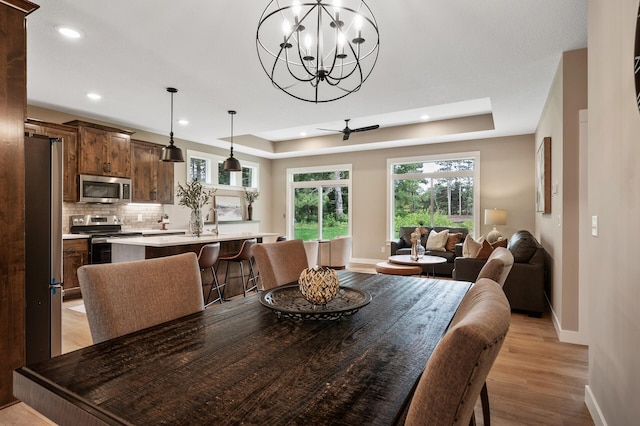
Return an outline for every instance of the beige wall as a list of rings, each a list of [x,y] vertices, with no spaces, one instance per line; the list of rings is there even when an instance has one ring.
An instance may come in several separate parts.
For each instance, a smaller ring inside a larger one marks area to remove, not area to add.
[[[580,182],[579,111],[587,107],[587,49],[581,49],[564,53],[557,70],[536,134],[536,150],[540,145],[544,137],[551,136],[552,153],[551,157],[552,205],[550,214],[536,213],[536,223],[537,235],[550,257],[551,287],[546,290],[552,307],[556,326],[561,333],[565,331],[579,331],[579,292],[578,267],[580,246],[579,223],[579,197],[581,184],[586,186],[586,182]]]
[[[519,229],[534,230],[534,157],[533,152],[534,140],[532,135],[415,146],[403,148],[385,149],[362,152],[273,160],[272,230],[283,234],[286,230],[286,169],[293,168],[340,164],[353,164],[353,258],[357,260],[377,260],[386,258],[386,254],[381,254],[381,247],[387,244],[387,159],[423,155],[476,151],[480,152],[481,175],[480,212],[485,208],[505,208],[508,212],[508,224],[500,230],[506,238]],[[478,235],[487,233],[492,227],[482,225]]]
[[[597,215],[599,223],[599,236],[586,238],[589,262],[583,266],[587,272],[589,291],[589,312],[591,340],[589,350],[589,383],[586,396],[597,425],[603,420],[610,425],[626,425],[637,424],[640,417],[640,404],[636,403],[640,390],[640,365],[637,360],[640,353],[640,263],[637,259],[635,241],[640,233],[640,114],[635,102],[634,77],[633,73],[635,29],[638,6],[638,0],[590,0],[588,5],[589,91],[588,134],[589,143],[588,160],[588,216]],[[597,408],[603,416],[600,420]]]

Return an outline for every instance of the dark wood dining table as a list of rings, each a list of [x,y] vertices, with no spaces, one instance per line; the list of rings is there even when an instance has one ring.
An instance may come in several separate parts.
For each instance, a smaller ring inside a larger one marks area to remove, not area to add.
[[[414,388],[433,350],[446,330],[459,304],[471,285],[467,282],[339,271],[340,285],[367,291],[373,296],[371,302],[354,314],[335,320],[299,320],[279,318],[254,295],[209,308],[204,311],[18,369],[14,373],[14,395],[58,424],[123,424],[220,425],[235,424],[258,425],[388,425],[400,422],[409,402]]]

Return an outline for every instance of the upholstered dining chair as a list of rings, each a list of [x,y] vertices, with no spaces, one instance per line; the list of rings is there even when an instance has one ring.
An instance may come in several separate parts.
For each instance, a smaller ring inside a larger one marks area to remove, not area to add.
[[[303,241],[299,239],[280,242],[257,244],[253,246],[253,253],[260,275],[260,280],[259,282],[261,290],[268,290],[283,285],[293,283],[297,281],[302,271],[308,267],[308,262],[307,255]]]
[[[480,271],[476,280],[476,281],[482,278],[487,278],[497,282],[502,287],[504,284],[514,263],[514,258],[511,252],[507,248],[498,247],[493,251]],[[480,397],[482,406],[484,425],[490,426],[490,406],[486,381],[481,390]]]
[[[80,267],[77,272],[93,343],[97,343],[194,313],[204,309],[202,282],[196,253],[185,253],[178,255],[131,262],[87,265]]]
[[[510,323],[510,307],[505,295],[498,283],[486,278],[477,281],[465,296],[452,320],[450,327],[432,354],[419,381],[409,406],[405,424],[409,426],[422,425],[458,425],[475,424],[474,407],[485,381],[502,345]]]
[[[502,288],[514,263],[514,258],[511,252],[507,248],[499,247],[493,250],[487,261],[480,271],[477,279],[484,278],[489,278],[497,282]]]

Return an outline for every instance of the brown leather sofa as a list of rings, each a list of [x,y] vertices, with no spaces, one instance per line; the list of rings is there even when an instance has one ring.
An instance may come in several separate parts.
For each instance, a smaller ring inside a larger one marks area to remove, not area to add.
[[[433,227],[424,226],[426,232],[421,235],[421,246],[426,247],[428,237],[431,230],[438,232],[448,229],[450,234],[462,233],[461,242],[456,245],[454,251],[426,251],[425,254],[428,255],[443,257],[447,259],[447,263],[437,264],[433,266],[423,266],[423,273],[425,275],[434,273],[439,276],[452,276],[452,272],[454,268],[454,259],[462,255],[462,244],[469,230],[465,227],[443,227],[439,226]],[[390,246],[390,255],[409,255],[411,252],[411,234],[418,226],[404,226],[399,228],[399,240],[391,241]]]
[[[514,256],[514,264],[504,284],[503,289],[510,303],[512,310],[524,311],[533,316],[539,317],[544,312],[545,306],[544,288],[547,277],[546,254],[544,249],[530,232],[520,229],[509,238],[507,247]],[[479,272],[486,262],[486,259],[457,257],[454,262],[453,278],[457,280],[475,282]]]

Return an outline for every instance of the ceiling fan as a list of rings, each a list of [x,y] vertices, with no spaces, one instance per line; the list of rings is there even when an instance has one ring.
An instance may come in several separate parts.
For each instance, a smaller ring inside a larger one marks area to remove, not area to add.
[[[351,133],[360,132],[378,129],[380,125],[374,125],[362,127],[354,129],[349,128],[348,123],[351,119],[345,119],[345,124],[346,122],[345,128],[341,130],[329,129],[317,129],[319,130],[323,130],[343,133],[343,141],[345,141],[349,139]]]

